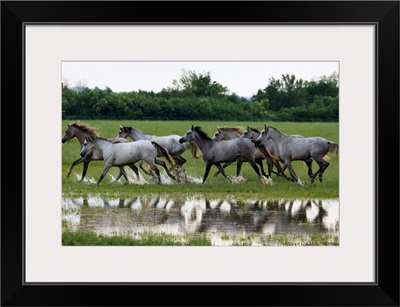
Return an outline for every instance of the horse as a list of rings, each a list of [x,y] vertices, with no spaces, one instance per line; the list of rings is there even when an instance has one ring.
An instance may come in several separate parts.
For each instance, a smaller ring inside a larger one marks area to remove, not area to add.
[[[195,143],[191,142],[187,145],[186,143],[182,144],[179,142],[180,136],[177,135],[159,136],[144,132],[136,128],[132,127],[124,126],[120,126],[119,132],[117,136],[119,138],[126,138],[129,136],[133,141],[144,140],[148,140],[156,142],[167,149],[169,153],[174,159],[176,165],[181,166],[187,161],[182,155],[185,150],[190,149],[193,157],[198,158],[202,157],[198,153],[198,147]]]
[[[259,148],[263,152],[267,159],[267,163],[270,170],[270,159],[272,163],[271,166],[271,171],[278,176],[284,176],[287,180],[293,181],[292,177],[289,177],[282,173],[282,168],[280,164],[283,160],[279,156],[279,151],[272,139],[266,139],[261,143]],[[249,138],[255,141],[258,137],[260,135],[260,131],[258,129],[251,126],[247,126],[247,128],[241,137]],[[308,169],[308,175],[311,179],[313,177],[312,166],[312,158],[302,160],[302,163],[306,164]],[[323,159],[327,161],[330,159],[326,154]],[[272,164],[275,166],[278,172],[273,171]],[[304,137],[304,136],[296,134],[291,135],[293,136]],[[277,159],[271,159],[271,154],[273,157],[277,157]],[[265,153],[266,149],[268,149],[269,153]]]
[[[205,183],[212,165],[215,165],[227,180],[231,183],[232,181],[226,174],[220,163],[231,162],[237,161],[237,175],[241,174],[240,173],[241,164],[246,161],[249,162],[261,181],[261,174],[255,162],[254,157],[256,150],[255,146],[250,140],[238,138],[226,141],[214,141],[198,126],[192,126],[190,130],[178,140],[181,143],[195,141],[202,153],[203,160],[206,164],[205,172],[203,178],[203,183]]]
[[[161,165],[166,171],[169,177],[175,180],[175,178],[169,171],[164,161],[158,159],[157,157],[159,150],[163,156],[165,156],[171,165],[174,166],[175,162],[164,147],[153,141],[143,140],[134,142],[122,143],[116,143],[111,140],[100,137],[92,136],[87,136],[82,146],[81,155],[83,157],[93,149],[96,149],[103,154],[103,157],[105,164],[103,171],[97,183],[97,187],[105,176],[111,167],[115,166],[119,167],[127,183],[129,182],[126,174],[122,167],[123,166],[127,165],[137,170],[135,163],[141,160],[143,160],[149,164],[151,170],[155,172],[157,176],[157,183],[161,184],[160,172],[155,164]]]
[[[271,139],[266,139],[258,148],[260,153],[266,160],[268,168],[268,176],[270,177],[272,172],[273,173],[278,176],[281,176],[282,168],[279,162],[279,158],[273,158],[275,157],[279,157],[279,153],[277,148],[275,144]],[[261,132],[258,129],[251,126],[247,126],[247,127],[244,131],[240,136],[242,138],[247,138],[255,142]],[[273,171],[273,166],[275,166],[278,172]]]
[[[85,140],[86,136],[99,136],[96,130],[92,127],[90,127],[77,121],[71,124],[67,124],[67,129],[62,139],[62,143],[65,143],[75,137],[77,138],[80,144],[81,148]],[[65,178],[69,178],[73,168],[80,163],[84,163],[83,171],[80,179],[82,182],[87,172],[88,166],[91,161],[98,161],[103,160],[103,154],[96,149],[94,149],[86,155],[74,161],[71,166]],[[125,143],[130,141],[123,138],[116,138],[112,139],[109,139],[116,143]],[[121,170],[116,179],[118,181],[124,173]],[[142,163],[140,166],[145,173],[150,174],[143,168]],[[135,172],[137,176],[139,174]]]
[[[256,141],[257,146],[266,139],[272,139],[278,148],[280,156],[284,164],[282,168],[282,175],[286,168],[288,168],[292,179],[299,184],[304,185],[297,176],[292,167],[291,162],[295,160],[304,160],[312,158],[316,161],[319,166],[318,171],[311,176],[311,184],[315,181],[317,174],[321,183],[323,179],[323,173],[330,164],[323,157],[329,152],[334,152],[338,156],[339,145],[322,137],[317,136],[311,137],[295,136],[293,135],[289,136],[281,132],[277,129],[271,126],[264,125],[264,127]]]
[[[224,141],[233,139],[241,137],[245,131],[242,127],[238,126],[234,127],[227,127],[229,126],[221,127],[217,126],[217,131],[216,131],[211,139],[217,141]],[[263,156],[258,148],[257,148],[255,157],[255,161],[260,167],[261,172],[264,177],[270,178],[271,173],[267,174],[265,172],[263,165],[264,156]],[[225,169],[228,166],[234,162],[228,162],[221,166]],[[220,172],[219,169],[214,175],[215,178]]]
[[[228,140],[240,137],[243,133],[244,132],[244,128],[239,126],[231,127],[226,127],[228,126],[222,127],[217,126],[217,130],[211,139],[217,141]]]

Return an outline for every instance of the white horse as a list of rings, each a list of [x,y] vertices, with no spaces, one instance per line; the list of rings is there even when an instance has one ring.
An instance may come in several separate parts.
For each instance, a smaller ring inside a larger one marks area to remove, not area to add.
[[[328,152],[335,152],[338,156],[339,145],[324,138],[316,136],[314,137],[307,137],[291,135],[287,136],[274,127],[265,125],[259,136],[256,140],[256,144],[257,146],[267,139],[272,139],[278,148],[280,157],[284,164],[281,173],[286,177],[284,173],[285,169],[288,168],[293,181],[301,185],[303,184],[294,171],[291,162],[295,160],[299,160],[314,159],[319,166],[318,171],[311,176],[311,183],[313,183],[318,174],[320,182],[322,182],[323,173],[330,164],[324,158]]]
[[[174,135],[158,136],[144,132],[134,127],[121,126],[117,138],[127,138],[128,136],[134,141],[143,140],[147,140],[156,142],[167,149],[169,153],[174,159],[177,165],[181,166],[187,161],[182,155],[185,150],[190,149],[193,157],[198,158],[202,157],[198,153],[198,146],[194,142],[184,143],[183,144],[179,142],[180,136]]]
[[[142,160],[149,164],[151,170],[155,172],[158,179],[157,183],[161,184],[160,172],[159,171],[155,164],[163,166],[169,177],[175,179],[168,169],[164,161],[157,159],[158,150],[167,158],[172,167],[176,164],[166,149],[155,142],[145,140],[126,143],[114,143],[110,140],[99,137],[91,136],[87,136],[82,146],[81,155],[83,157],[94,148],[101,152],[102,152],[105,165],[102,173],[97,183],[98,186],[112,166],[119,167],[122,174],[128,184],[128,178],[122,166],[127,165],[137,170],[135,163]]]

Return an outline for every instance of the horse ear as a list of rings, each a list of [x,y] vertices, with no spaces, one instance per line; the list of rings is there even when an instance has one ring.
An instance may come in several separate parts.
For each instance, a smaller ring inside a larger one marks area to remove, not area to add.
[[[123,130],[123,128],[121,124],[120,126],[120,130]]]
[[[192,125],[191,129],[193,132],[194,128],[194,125]]]
[[[220,127],[218,125],[217,128],[218,132],[221,132]]]

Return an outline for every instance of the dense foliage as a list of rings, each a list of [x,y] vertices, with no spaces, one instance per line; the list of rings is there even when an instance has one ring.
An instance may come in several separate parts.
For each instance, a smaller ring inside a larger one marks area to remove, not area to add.
[[[63,85],[62,90],[62,105],[63,119],[117,119],[142,120],[146,119],[157,120],[236,120],[240,121],[257,120],[282,121],[327,121],[334,122],[338,121],[339,111],[338,112],[339,101],[338,78],[337,74],[322,77],[317,80],[307,81],[297,78],[293,75],[282,75],[281,79],[270,78],[266,87],[258,90],[257,94],[250,98],[241,97],[236,94],[217,82],[212,80],[210,74],[198,74],[192,71],[184,71],[179,80],[173,80],[171,88],[162,89],[158,94],[152,91],[113,92],[109,87],[103,90],[98,88],[91,89],[86,87],[70,88]]]

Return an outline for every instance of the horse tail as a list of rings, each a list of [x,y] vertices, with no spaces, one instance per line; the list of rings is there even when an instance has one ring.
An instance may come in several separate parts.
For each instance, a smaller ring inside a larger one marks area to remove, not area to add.
[[[188,147],[190,150],[193,157],[197,159],[201,158],[202,156],[201,152],[196,142],[194,141],[190,141],[188,145]]]
[[[328,162],[328,161],[332,159],[327,155],[326,154],[323,158],[324,160]]]
[[[260,151],[261,151],[274,163],[279,163],[280,161],[280,159],[272,155],[269,150],[267,146],[262,144],[260,145],[263,145],[259,147]]]
[[[329,148],[328,152],[331,152],[336,153],[337,156],[339,156],[339,145],[333,142],[328,142]]]
[[[173,167],[175,166],[175,161],[169,153],[167,149],[164,147],[153,141],[151,142],[153,145],[158,150],[156,151],[160,151],[162,155],[166,157],[172,168]]]

